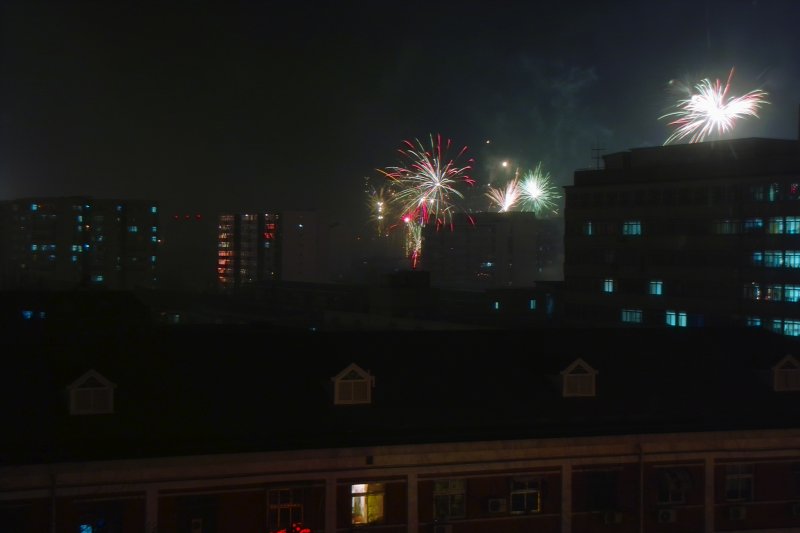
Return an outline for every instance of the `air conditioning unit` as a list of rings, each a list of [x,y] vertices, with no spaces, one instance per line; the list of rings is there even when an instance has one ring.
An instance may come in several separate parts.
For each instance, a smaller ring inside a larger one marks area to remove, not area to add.
[[[746,516],[746,507],[742,506],[735,506],[729,508],[729,520],[744,520]]]
[[[488,511],[491,513],[502,513],[506,512],[507,507],[506,503],[506,499],[502,498],[492,498],[488,500]]]
[[[622,524],[622,512],[614,512],[610,511],[604,513],[604,523],[607,525]]]
[[[433,533],[452,533],[452,525],[450,524],[436,524],[433,529]]]
[[[674,523],[676,520],[676,511],[672,509],[662,509],[658,511],[657,520],[658,518],[658,523]]]
[[[791,513],[792,511],[792,516],[796,517],[800,517],[800,502],[797,502],[792,504]]]

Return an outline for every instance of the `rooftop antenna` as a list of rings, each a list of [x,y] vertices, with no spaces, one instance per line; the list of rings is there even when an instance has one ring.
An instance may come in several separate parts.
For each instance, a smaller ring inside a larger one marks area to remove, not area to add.
[[[592,157],[595,161],[595,168],[598,170],[602,169],[601,168],[601,151],[605,150],[605,148],[599,147],[595,147],[591,149],[592,151]]]

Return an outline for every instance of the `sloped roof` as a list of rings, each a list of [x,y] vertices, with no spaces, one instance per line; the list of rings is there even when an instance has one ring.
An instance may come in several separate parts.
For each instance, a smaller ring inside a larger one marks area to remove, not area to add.
[[[52,338],[20,339],[4,352],[6,379],[0,393],[0,425],[19,428],[0,444],[0,463],[15,463],[422,443],[457,441],[716,430],[799,427],[798,394],[773,392],[770,370],[783,356],[800,353],[798,341],[761,330],[715,330],[623,329],[445,332],[283,332],[256,326],[224,326],[155,327],[145,331],[76,332]],[[115,414],[71,418],[64,387],[90,368],[115,378]],[[332,378],[353,362],[377,378],[370,405],[334,405]],[[598,370],[596,398],[562,398],[560,373],[580,356]]]

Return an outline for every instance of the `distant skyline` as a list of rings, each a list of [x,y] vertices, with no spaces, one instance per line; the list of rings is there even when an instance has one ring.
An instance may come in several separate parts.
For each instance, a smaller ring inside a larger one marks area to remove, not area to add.
[[[7,1],[0,5],[0,200],[46,195],[147,198],[159,201],[166,211],[225,211],[323,209],[355,233],[369,226],[363,189],[365,177],[380,183],[379,168],[395,165],[401,141],[437,133],[468,149],[476,164],[471,174],[481,187],[502,180],[500,161],[531,168],[541,160],[558,187],[571,184],[574,170],[593,166],[593,148],[607,153],[664,143],[671,131],[660,117],[675,100],[668,90],[670,79],[690,83],[724,77],[735,66],[734,91],[765,90],[769,96],[759,118],[740,121],[732,137],[797,138],[800,97],[800,41],[796,26],[800,16],[800,3],[792,0],[627,1],[605,2],[446,1],[442,2],[278,2],[136,4],[132,3]]]

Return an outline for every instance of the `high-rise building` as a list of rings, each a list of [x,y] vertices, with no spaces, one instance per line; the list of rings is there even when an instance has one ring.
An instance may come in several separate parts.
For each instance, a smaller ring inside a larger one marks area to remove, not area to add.
[[[0,285],[4,288],[26,288],[63,289],[92,286],[121,290],[154,286],[157,282],[160,231],[158,205],[154,202],[142,200],[96,199],[86,196],[71,197],[40,197],[19,199],[0,203],[1,262]]]
[[[800,141],[752,138],[636,149],[604,156],[604,169],[576,171],[573,186],[566,186],[565,233],[565,310],[567,319],[577,324],[632,325],[673,327],[727,325],[761,326],[786,335],[800,336]]]
[[[538,281],[557,281],[562,279],[562,220],[556,217],[542,218],[531,212],[482,212],[454,217],[452,226],[438,227],[432,225],[425,227],[420,267],[431,272],[431,286],[448,288],[471,289],[533,286]]]
[[[315,212],[290,212],[272,213],[260,212],[256,213],[222,214],[219,218],[218,231],[217,273],[220,286],[224,289],[236,289],[262,282],[278,281],[327,282],[325,252],[326,245],[325,230]]]

